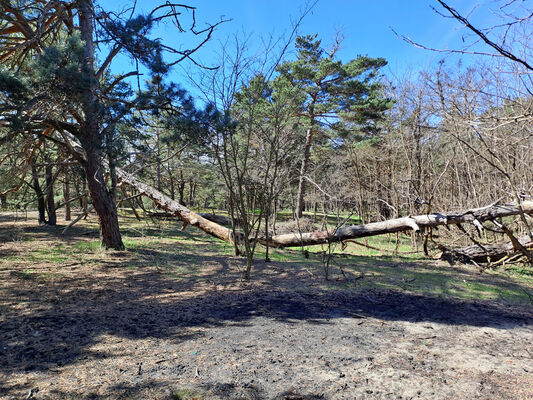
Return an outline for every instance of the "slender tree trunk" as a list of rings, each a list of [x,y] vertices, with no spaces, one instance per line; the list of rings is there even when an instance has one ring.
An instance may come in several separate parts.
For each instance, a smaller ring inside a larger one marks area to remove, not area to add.
[[[194,204],[193,201],[195,193],[195,186],[196,186],[194,181],[192,180],[190,180],[189,191],[189,206],[191,206]]]
[[[84,167],[92,203],[99,219],[100,235],[103,247],[120,250],[124,248],[119,228],[117,209],[113,193],[108,191],[104,180],[102,142],[99,119],[100,106],[97,94],[98,90],[98,81],[95,75],[94,66],[94,59],[95,55],[93,37],[93,27],[94,23],[93,12],[93,5],[91,0],[79,0],[79,14],[81,38],[84,42],[84,60],[82,69],[88,79],[88,86],[82,98],[82,106],[84,114],[84,122],[81,129],[80,141],[86,152],[86,161]]]
[[[70,221],[71,219],[71,214],[70,193],[70,183],[67,174],[65,174],[65,179],[63,187],[63,194],[65,205],[65,221]]]
[[[88,208],[88,199],[87,195],[84,194],[87,193],[87,181],[85,177],[82,180],[82,189],[81,191],[82,195],[80,199],[80,207],[85,214]]]
[[[47,203],[48,219],[48,224],[55,226],[57,222],[57,218],[55,202],[54,195],[54,186],[53,165],[51,164],[51,160],[47,159],[47,163],[45,167],[45,175],[47,198],[46,205]]]
[[[307,131],[303,157],[302,157],[300,173],[298,186],[296,211],[298,217],[302,217],[305,206],[304,202],[306,183],[305,185],[306,180],[304,178],[307,173],[311,146],[312,146],[313,132],[312,125]]]
[[[171,167],[171,163],[170,158],[171,152],[170,148],[167,148],[167,161],[166,168],[169,179],[169,184],[170,196],[172,200],[175,200],[176,190],[176,185],[175,178],[173,172],[173,168]],[[178,155],[179,159],[180,155]]]
[[[7,195],[0,195],[0,208],[5,209],[7,209]]]
[[[32,181],[32,185],[35,192],[37,196],[38,210],[38,224],[47,224],[45,212],[46,211],[46,207],[44,199],[44,195],[39,182],[37,167],[35,165],[35,159],[33,159],[31,163]]]
[[[187,205],[184,202],[184,198],[185,182],[183,176],[183,172],[181,169],[179,172],[180,177],[180,181],[178,186],[179,196],[179,203],[183,205]]]
[[[158,127],[155,131],[156,135],[156,158],[156,187],[158,191],[161,191],[161,149],[160,132]]]
[[[172,200],[175,200],[175,182],[174,177],[169,167],[167,170],[169,178],[169,184],[170,196]]]

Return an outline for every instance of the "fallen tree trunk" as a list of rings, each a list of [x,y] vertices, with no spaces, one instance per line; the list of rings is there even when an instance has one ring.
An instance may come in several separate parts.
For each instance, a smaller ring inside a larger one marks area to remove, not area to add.
[[[179,217],[185,224],[189,224],[198,228],[205,232],[226,242],[234,242],[232,230],[211,221],[192,211],[150,186],[141,181],[134,176],[117,167],[116,171],[118,179],[122,182],[134,187],[139,193],[148,196],[160,208],[175,216]]]
[[[216,214],[210,213],[196,213],[206,219],[212,222],[222,225],[231,226],[232,222],[231,218],[224,216]],[[179,217],[169,212],[150,212],[148,215],[155,218],[179,218]]]
[[[449,225],[467,223],[480,223],[497,218],[511,216],[520,214],[520,208],[514,205],[492,205],[486,207],[459,212],[439,213],[400,218],[360,225],[350,226],[334,230],[315,232],[287,234],[274,236],[268,240],[271,247],[287,247],[315,245],[331,242],[340,242],[345,240],[412,230],[417,231],[423,228],[435,227],[441,225]],[[522,211],[527,214],[533,214],[533,201],[522,202]],[[267,239],[261,239],[264,243]]]
[[[444,250],[440,258],[445,260],[453,264],[455,262],[470,263],[474,262],[479,263],[496,262],[506,257],[511,258],[522,254],[511,241],[504,243],[498,243],[481,245],[473,245],[456,249]],[[533,242],[529,236],[524,236],[518,239],[518,240],[522,246],[527,249],[533,249]]]
[[[520,208],[515,205],[492,205],[486,207],[458,212],[438,213],[399,218],[390,220],[323,231],[301,233],[293,233],[276,235],[269,238],[263,237],[258,238],[259,243],[273,247],[293,247],[323,244],[330,242],[341,242],[345,240],[412,230],[417,231],[422,228],[465,223],[479,223],[497,218],[511,216],[520,214]],[[153,200],[157,206],[171,214],[180,218],[184,223],[194,226],[215,237],[228,242],[234,242],[232,230],[212,221],[182,205],[121,169],[117,167],[117,176],[121,181],[134,187],[141,193]],[[524,213],[533,215],[533,201],[524,201],[521,206]],[[237,234],[237,241],[242,234]]]

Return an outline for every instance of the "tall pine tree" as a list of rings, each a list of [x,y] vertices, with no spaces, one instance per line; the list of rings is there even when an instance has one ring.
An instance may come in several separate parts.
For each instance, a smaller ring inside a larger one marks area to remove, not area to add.
[[[336,59],[339,48],[338,42],[329,53],[321,47],[321,41],[317,39],[317,35],[296,37],[296,46],[298,54],[297,60],[283,63],[278,70],[294,86],[298,87],[305,95],[305,100],[301,103],[300,113],[306,120],[307,127],[304,147],[301,159],[296,212],[300,218],[304,210],[305,186],[311,151],[316,133],[324,126],[339,132],[354,130],[372,133],[377,131],[377,123],[391,104],[390,100],[383,97],[382,88],[378,80],[381,68],[387,64],[383,58],[372,58],[360,56],[346,63]]]
[[[123,249],[123,245],[119,229],[117,210],[114,195],[115,180],[114,173],[117,126],[140,111],[161,106],[161,101],[148,93],[135,93],[127,79],[139,74],[138,65],[143,64],[157,80],[164,76],[172,65],[191,57],[195,50],[209,39],[216,25],[200,31],[195,30],[194,7],[163,2],[149,14],[134,17],[131,9],[121,15],[105,12],[94,0],[60,1],[18,1],[0,0],[0,111],[6,135],[25,135],[35,138],[36,143],[49,140],[68,149],[84,169],[92,202],[99,219],[102,244],[105,248]],[[159,39],[150,36],[156,24],[166,20],[174,22],[178,31],[184,31],[180,18],[184,9],[191,11],[192,23],[189,30],[200,37],[200,43],[192,50],[178,50],[163,45]],[[118,53],[124,53],[132,58],[132,70],[117,76],[111,75],[110,68]],[[164,102],[167,108],[172,107],[176,91],[170,86],[168,100]],[[106,183],[105,170],[110,169],[110,184]]]

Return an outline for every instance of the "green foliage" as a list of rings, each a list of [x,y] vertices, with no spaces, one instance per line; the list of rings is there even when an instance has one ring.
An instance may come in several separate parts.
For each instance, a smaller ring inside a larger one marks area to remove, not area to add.
[[[0,69],[0,92],[2,95],[2,103],[7,102],[14,102],[19,101],[25,99],[25,95],[28,89],[27,81],[20,75],[2,66]]]
[[[46,95],[55,100],[70,101],[68,102],[80,101],[80,96],[88,90],[89,86],[88,77],[83,73],[82,69],[84,53],[84,44],[81,39],[79,33],[74,33],[67,38],[65,42],[59,42],[47,47],[30,62],[28,70],[28,76],[32,83],[32,86],[42,95]]]
[[[131,57],[136,60],[140,60],[143,64],[147,66],[152,73],[158,75],[166,74],[171,67],[163,61],[163,47],[160,39],[150,39],[149,35],[154,25],[154,17],[151,15],[139,15],[124,22],[119,19],[111,19],[107,20],[105,29],[101,32],[105,34],[111,33],[120,43],[122,43]]]
[[[391,100],[383,96],[383,86],[379,81],[381,68],[387,64],[383,58],[370,58],[366,56],[360,56],[344,64],[335,58],[338,46],[327,53],[321,46],[321,42],[315,34],[311,36],[299,36],[296,41],[298,56],[297,60],[283,63],[279,68],[279,72],[295,87],[299,88],[305,94],[305,98],[301,105],[301,111],[309,118],[311,126],[315,124],[332,128],[339,133],[353,133],[355,130],[374,134],[379,131],[378,123],[383,117],[385,112],[392,104]]]

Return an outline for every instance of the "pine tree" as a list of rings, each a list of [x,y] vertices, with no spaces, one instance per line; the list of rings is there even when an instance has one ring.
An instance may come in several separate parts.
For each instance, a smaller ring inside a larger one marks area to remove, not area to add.
[[[163,102],[160,95],[147,92],[135,93],[127,79],[140,73],[138,69],[116,76],[111,75],[110,66],[118,53],[125,53],[134,60],[134,65],[143,64],[157,80],[162,78],[174,64],[191,57],[194,50],[177,50],[164,46],[159,39],[149,38],[153,28],[163,20],[175,21],[180,32],[184,30],[179,22],[180,10],[186,9],[194,13],[194,8],[166,2],[147,15],[132,17],[130,11],[120,16],[107,13],[93,0],[63,1],[17,1],[1,0],[0,13],[2,17],[0,51],[0,110],[7,135],[24,135],[34,138],[36,144],[45,139],[64,147],[77,159],[84,169],[92,202],[99,219],[102,244],[105,248],[123,249],[123,245],[120,233],[115,198],[116,179],[114,169],[118,142],[117,127],[126,120],[134,121],[137,112],[160,107],[163,103],[168,108],[173,107],[175,98],[170,95]],[[191,32],[202,36],[200,45],[209,39],[216,25],[198,32],[194,30],[194,14]],[[161,92],[169,94],[177,92],[172,85]],[[110,184],[106,184],[105,169],[110,171]],[[175,59],[164,59],[165,53]]]
[[[391,104],[390,100],[384,97],[378,80],[381,68],[387,64],[383,58],[372,58],[360,56],[346,63],[336,59],[339,48],[339,42],[327,53],[321,46],[321,41],[317,39],[317,35],[296,37],[296,46],[298,54],[297,60],[283,63],[279,68],[281,75],[285,77],[305,94],[305,100],[301,103],[300,115],[305,117],[307,126],[304,149],[301,159],[296,212],[300,218],[304,210],[305,186],[305,176],[308,170],[311,151],[315,135],[325,126],[337,132],[355,131],[371,133],[376,133],[378,129],[377,123]]]

